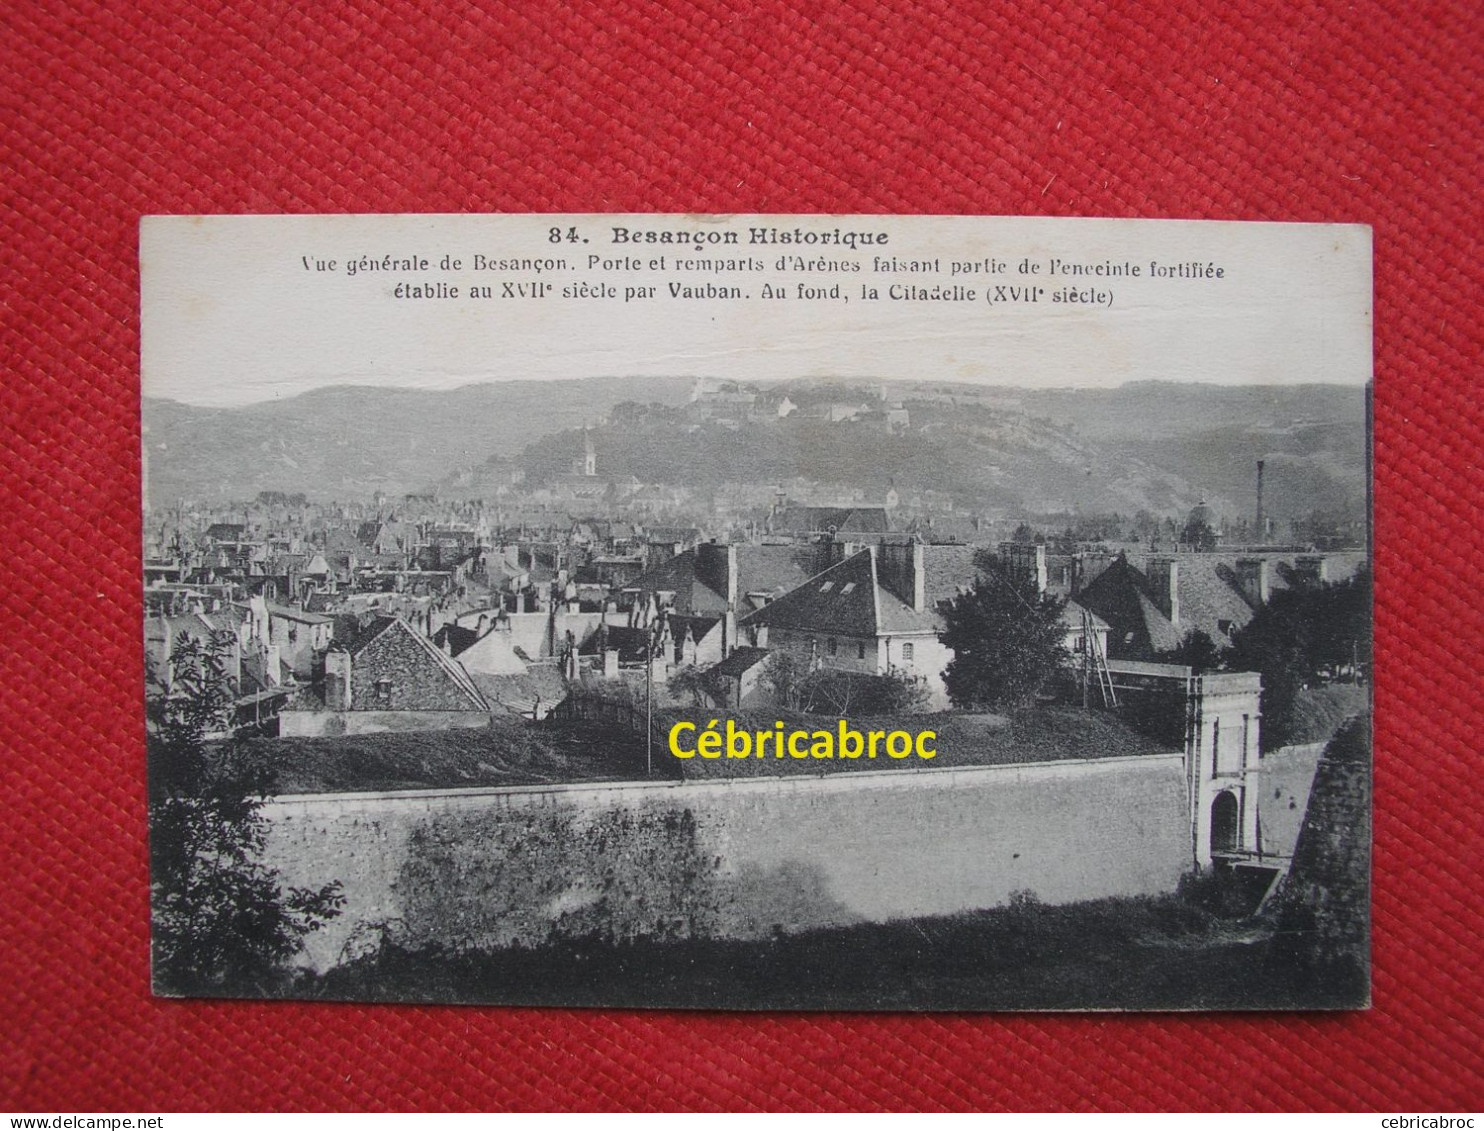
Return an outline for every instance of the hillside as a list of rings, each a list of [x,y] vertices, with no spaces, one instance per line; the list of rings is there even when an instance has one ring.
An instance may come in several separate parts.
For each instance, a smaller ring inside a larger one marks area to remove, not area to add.
[[[484,462],[489,456],[512,455],[544,433],[583,425],[625,398],[680,402],[691,386],[682,378],[600,378],[570,382],[504,382],[471,385],[449,391],[343,386],[328,387],[294,397],[235,408],[207,408],[147,397],[142,401],[148,496],[157,506],[185,497],[211,502],[250,499],[265,489],[307,493],[311,500],[362,498],[380,489],[392,495],[426,490],[455,470]]]
[[[684,410],[690,379],[633,377],[472,385],[446,392],[335,386],[279,401],[231,409],[210,409],[145,398],[144,418],[149,496],[157,504],[184,497],[211,502],[251,498],[263,490],[301,491],[318,501],[433,490],[455,497],[487,497],[515,471],[537,482],[568,470],[584,425],[610,418],[593,432],[601,477],[701,487],[804,479],[876,495],[893,479],[904,498],[926,489],[947,495],[962,509],[1034,513],[1179,513],[1204,497],[1220,514],[1251,514],[1255,459],[1268,459],[1268,513],[1286,518],[1321,509],[1362,514],[1365,501],[1364,391],[1339,386],[1237,387],[1136,383],[1109,390],[1028,390],[892,381],[887,392],[910,410],[910,429],[893,433],[878,425],[810,419],[717,420]],[[781,385],[800,406],[844,398],[867,403],[879,395],[880,384],[812,379]]]
[[[905,500],[915,491],[938,491],[965,509],[1034,513],[1181,513],[1204,498],[1222,515],[1251,515],[1255,505],[1255,460],[1267,459],[1266,503],[1269,515],[1294,518],[1318,509],[1361,514],[1365,505],[1366,444],[1362,390],[1323,386],[1288,390],[1132,385],[1119,390],[1037,392],[967,389],[948,400],[936,386],[894,386],[891,391],[910,410],[910,430],[893,432],[877,424],[808,419],[802,411],[782,420],[711,420],[667,406],[620,405],[611,423],[593,432],[601,477],[713,487],[735,482],[770,483],[800,478],[880,497],[892,480]],[[528,447],[519,460],[534,482],[565,471],[582,440],[575,429]],[[807,385],[789,394],[808,404]],[[1154,389],[1171,391],[1168,405]]]

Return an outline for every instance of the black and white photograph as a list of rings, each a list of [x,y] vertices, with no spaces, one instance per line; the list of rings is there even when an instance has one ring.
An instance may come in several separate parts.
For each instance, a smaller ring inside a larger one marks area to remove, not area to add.
[[[165,996],[681,1009],[957,1011],[1354,1010],[1370,1004],[1372,233],[1347,225],[919,216],[149,216],[141,225],[143,576],[154,993]]]

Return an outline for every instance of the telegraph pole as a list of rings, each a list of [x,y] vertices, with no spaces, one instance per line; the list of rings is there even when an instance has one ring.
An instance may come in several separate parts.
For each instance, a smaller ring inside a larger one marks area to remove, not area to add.
[[[653,777],[653,735],[652,731],[653,677],[653,664],[658,652],[664,626],[664,617],[658,614],[650,627],[646,650],[646,695],[645,699],[646,735],[646,776]]]
[[[646,777],[652,777],[653,754],[652,749],[652,713],[653,679],[654,639],[652,633],[646,651]]]

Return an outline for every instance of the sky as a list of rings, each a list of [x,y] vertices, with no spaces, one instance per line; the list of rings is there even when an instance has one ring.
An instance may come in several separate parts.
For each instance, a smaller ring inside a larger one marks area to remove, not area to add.
[[[963,217],[288,216],[282,217],[146,217],[141,232],[143,393],[198,405],[231,406],[289,397],[331,384],[443,389],[484,381],[635,375],[701,376],[756,381],[824,376],[1052,387],[1111,387],[1142,379],[1229,384],[1366,383],[1372,375],[1370,231],[1356,226]],[[755,228],[886,237],[884,245],[753,245]],[[672,297],[670,287],[699,288],[735,287],[744,297]],[[698,232],[716,242],[736,232],[737,243],[657,243],[664,232],[681,241]],[[1103,275],[1070,275],[1051,261],[1103,267]],[[620,239],[615,230],[654,232],[656,243]],[[1058,304],[1057,292],[1094,301]],[[505,283],[519,284],[525,293],[504,297]],[[717,270],[741,262],[762,270]],[[562,293],[586,283],[589,295]]]

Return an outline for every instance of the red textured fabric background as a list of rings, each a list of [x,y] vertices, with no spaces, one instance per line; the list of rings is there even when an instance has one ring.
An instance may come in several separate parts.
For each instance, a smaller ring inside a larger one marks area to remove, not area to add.
[[[366,6],[235,4],[216,16],[155,6],[10,3],[0,15],[3,439],[8,565],[0,592],[3,791],[0,795],[0,1109],[670,1107],[1479,1108],[1481,1095],[1480,694],[1480,375],[1481,15],[1475,3],[1053,5],[864,3],[847,8],[720,2],[475,6],[454,1],[425,16],[391,0]],[[1338,1016],[754,1016],[153,1001],[148,993],[139,575],[137,220],[146,212],[587,211],[947,212],[1368,222],[1376,227],[1377,780],[1374,1010]]]

